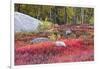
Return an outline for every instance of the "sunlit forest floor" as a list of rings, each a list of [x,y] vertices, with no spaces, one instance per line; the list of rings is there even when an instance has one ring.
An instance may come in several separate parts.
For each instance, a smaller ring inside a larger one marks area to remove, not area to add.
[[[61,25],[56,29],[58,29],[58,33],[60,33],[59,31],[63,30],[67,28],[71,29],[72,33],[68,35],[60,37],[60,38],[53,41],[49,41],[37,43],[33,43],[30,41],[34,38],[41,37],[47,37],[51,35],[48,33],[35,34],[33,33],[29,34],[15,33],[16,37],[15,35],[15,65],[19,65],[34,64],[43,64],[54,63],[71,62],[89,61],[93,61],[94,59],[94,29],[93,25],[83,24],[79,25]],[[60,46],[55,46],[54,42],[59,40],[62,41],[67,45],[66,47]]]

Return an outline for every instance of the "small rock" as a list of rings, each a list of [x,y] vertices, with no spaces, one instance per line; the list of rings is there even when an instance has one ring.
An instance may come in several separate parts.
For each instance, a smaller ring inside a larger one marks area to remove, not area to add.
[[[32,40],[31,42],[33,43],[37,43],[42,42],[51,41],[47,38],[42,37],[33,39]]]

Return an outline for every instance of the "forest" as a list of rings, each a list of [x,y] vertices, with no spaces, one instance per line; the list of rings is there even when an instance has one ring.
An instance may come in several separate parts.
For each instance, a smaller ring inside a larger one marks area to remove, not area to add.
[[[34,5],[22,4],[16,4],[15,7],[15,11],[21,12],[25,14],[29,15],[36,18],[40,20],[44,20],[42,21],[46,20],[49,21],[53,23],[62,24],[83,24],[84,23],[89,24],[93,24],[94,22],[94,9],[92,8],[78,7],[70,7],[66,6],[68,7],[62,6],[57,6],[43,5],[36,5],[32,6]]]

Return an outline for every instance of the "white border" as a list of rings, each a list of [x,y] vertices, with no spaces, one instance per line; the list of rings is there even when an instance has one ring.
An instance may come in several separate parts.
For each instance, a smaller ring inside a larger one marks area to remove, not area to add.
[[[15,47],[14,42],[14,4],[11,0],[11,11],[10,9],[11,13],[10,15],[11,17],[11,26],[10,24],[11,28],[10,26],[11,33],[10,38],[11,36],[11,50],[10,51],[11,55],[10,60],[11,60],[10,65],[11,68],[14,68],[14,45]]]
[[[88,66],[88,64],[95,64],[95,62],[90,62],[92,63],[88,62],[77,62],[63,63],[50,64],[46,64],[32,65],[24,65],[14,66],[14,4],[16,3],[27,4],[31,4],[46,5],[54,5],[59,6],[57,5],[61,6],[65,6],[80,7],[86,7],[95,8],[95,6],[89,2],[87,6],[87,2],[85,5],[85,2],[81,1],[83,2],[78,1],[76,2],[73,1],[73,3],[71,0],[67,0],[67,2],[61,2],[57,0],[57,1],[52,0],[54,1],[50,0],[52,1],[46,0],[30,0],[32,1],[26,0],[15,0],[11,2],[11,62],[10,66],[11,64],[11,69],[33,69],[31,68],[37,69],[41,69],[39,68],[44,67],[44,69],[47,69],[49,67],[54,67],[55,69],[55,66],[64,66],[65,65],[66,66],[67,65],[69,69],[72,64],[73,68],[75,65],[78,67],[78,65],[83,66]]]
[[[62,6],[66,6],[79,7],[89,7],[94,8],[96,6],[92,3],[94,2],[88,1],[83,0],[85,1],[82,0],[72,0],[74,1],[70,0],[15,0],[12,2],[16,3],[20,3],[29,4],[34,4],[47,5],[55,5]]]

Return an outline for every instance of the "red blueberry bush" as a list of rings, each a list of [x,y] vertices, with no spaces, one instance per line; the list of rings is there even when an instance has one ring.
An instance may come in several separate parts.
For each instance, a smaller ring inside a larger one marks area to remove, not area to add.
[[[52,63],[65,62],[78,61],[82,61],[93,60],[93,50],[89,49],[88,46],[89,48],[88,44],[87,46],[84,45],[84,41],[80,39],[67,39],[63,40],[60,41],[63,41],[65,43],[67,47],[59,47],[55,46],[54,42],[46,42],[35,44],[28,45],[21,47],[15,49],[15,55],[16,53],[15,58],[15,65],[19,65],[30,64],[39,64]]]
[[[32,44],[34,43],[30,43],[30,40],[34,39],[32,38],[42,37],[46,37],[49,35],[45,34],[41,34],[43,35],[39,34],[38,35],[36,34],[34,35],[33,33],[29,34],[24,33],[20,35],[20,33],[16,34],[15,37],[15,65],[21,65],[38,64],[42,64],[53,63],[68,62],[72,62],[89,61],[93,61],[94,59],[94,33],[92,32],[94,32],[93,28],[94,30],[93,26],[85,25],[63,25],[58,27],[58,31],[66,30],[66,28],[70,28],[71,29],[73,33],[72,32],[71,36],[69,36],[66,38],[64,37],[58,40],[59,41],[61,41],[65,43],[66,45],[66,47],[60,46],[56,46],[55,41],[49,41],[38,43]]]

